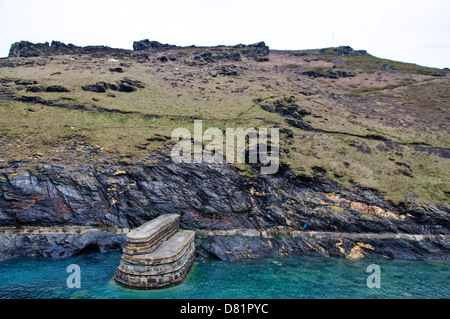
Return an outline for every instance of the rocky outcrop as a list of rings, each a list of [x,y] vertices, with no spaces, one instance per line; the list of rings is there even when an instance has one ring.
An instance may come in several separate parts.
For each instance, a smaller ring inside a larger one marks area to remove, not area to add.
[[[444,158],[450,158],[450,149],[446,148],[442,148],[434,147],[427,145],[420,145],[416,144],[412,146],[414,150],[426,153],[429,155],[433,154]]]
[[[290,125],[294,127],[300,128],[305,131],[314,131],[315,129],[303,119],[304,116],[312,114],[311,113],[301,108],[293,99],[289,98],[285,98],[285,99],[273,101],[272,103],[262,103],[259,101],[254,101],[258,104],[261,103],[260,106],[263,110],[273,113],[277,113],[284,118],[286,122]]]
[[[115,234],[115,233],[92,230],[87,232],[79,234],[75,233],[56,233],[34,234],[21,233],[17,234],[0,234],[0,260],[9,259],[20,257],[33,257],[56,258],[63,258],[78,254],[89,252],[102,252],[121,251],[124,246],[125,238],[126,234]]]
[[[26,92],[31,92],[35,93],[42,92],[55,92],[59,93],[70,92],[70,90],[64,87],[57,85],[52,85],[50,86],[45,87],[39,86],[29,86],[26,88]]]
[[[49,44],[48,42],[42,43],[36,43],[36,44],[26,41],[21,41],[19,42],[13,43],[10,48],[9,54],[8,57],[34,57],[38,56],[43,55],[49,50]]]
[[[315,78],[320,77],[332,79],[345,78],[349,77],[353,77],[357,76],[353,73],[345,70],[341,70],[332,68],[316,68],[316,69],[304,71],[301,74],[313,77]]]
[[[176,45],[164,44],[161,43],[157,41],[151,41],[148,39],[143,39],[145,40],[135,41],[133,43],[133,50],[137,51],[140,50],[165,50],[174,48],[178,47]]]
[[[254,59],[255,60],[259,62],[269,61],[268,56],[270,52],[269,47],[265,44],[266,43],[262,41],[257,43],[248,45],[239,45],[236,47],[243,48],[242,53],[245,57]]]
[[[197,51],[192,55],[185,57],[184,60],[186,64],[191,66],[200,65],[206,65],[210,63],[219,62],[230,62],[241,61],[241,54],[232,50],[228,48],[207,48],[209,49],[204,49]]]
[[[269,61],[268,57],[270,52],[269,47],[263,42],[259,42],[259,43],[247,45],[239,44],[231,47],[229,46],[203,47],[204,48],[199,47],[193,54],[185,58],[185,63],[192,66],[195,65],[205,65],[209,63],[222,62],[234,62],[241,61],[243,56],[248,59],[254,60],[258,62]]]
[[[87,91],[99,93],[105,93],[108,89],[110,90],[129,93],[136,91],[137,88],[144,88],[143,84],[139,81],[131,80],[126,78],[119,81],[114,84],[102,82],[98,82],[93,84],[86,85],[81,87],[83,91]]]
[[[41,43],[33,43],[26,41],[21,41],[12,44],[10,50],[8,57],[30,57],[47,56],[65,54],[104,54],[117,55],[126,54],[130,52],[129,50],[112,48],[107,46],[88,46],[82,47],[71,44],[66,44],[56,41]],[[199,47],[198,52],[193,54],[191,64],[198,64],[222,61],[241,61],[241,54],[249,59],[253,59],[257,61],[267,61],[270,50],[268,46],[263,42],[247,45],[241,44],[230,47],[225,46],[207,47]],[[147,39],[133,42],[133,51],[152,51],[156,52],[169,50],[180,47],[168,44],[163,44],[157,41],[151,41]],[[159,58],[163,62],[172,59],[177,59],[171,55],[170,59],[164,56]],[[4,67],[15,67],[16,65],[5,64]],[[197,48],[194,46],[186,48]]]
[[[363,56],[370,55],[364,50],[354,50],[352,47],[348,46],[342,46],[338,47],[326,48],[319,50],[320,53],[328,55],[345,56]]]
[[[64,87],[57,85],[52,85],[45,88],[45,92],[56,92],[60,93],[65,92],[70,92],[70,90]]]
[[[268,56],[270,51],[268,46],[262,41],[257,43],[248,45],[240,44],[230,47],[223,46],[209,47],[207,52],[202,53],[201,57],[206,60],[210,59],[235,59],[235,61],[240,60],[240,56],[239,52],[242,53],[245,57],[250,58],[257,60]],[[136,41],[133,44],[133,50],[137,51],[142,50],[152,50],[161,51],[168,50],[179,47],[177,45],[163,44],[157,41],[151,41],[148,39],[144,40]],[[230,56],[222,52],[231,49],[239,49],[239,51]],[[219,52],[215,58],[212,58],[214,51]],[[187,48],[196,48],[194,45]]]
[[[113,54],[119,54],[128,51],[128,50],[112,48],[110,47],[101,45],[97,46],[88,46],[82,47],[71,44],[65,44],[61,42],[57,41],[52,41],[50,45],[48,42],[42,43],[33,43],[26,41],[12,43],[9,53],[8,57],[28,57],[47,56],[63,54],[93,54],[97,53],[106,54],[104,53]]]
[[[336,234],[337,236],[326,235],[322,236],[293,236],[292,232],[287,232],[282,230],[273,232],[273,236],[266,236],[261,234],[256,236],[241,234],[230,235],[226,236],[218,234],[200,234],[199,238],[196,243],[199,258],[215,258],[226,261],[234,261],[244,258],[264,258],[285,255],[299,255],[329,257],[344,257],[350,259],[359,259],[369,257],[393,258],[414,260],[422,258],[450,260],[448,252],[450,245],[448,239],[440,238],[433,239],[427,238],[420,240],[409,238],[395,238],[389,236],[377,238],[363,237],[355,237],[350,234]]]
[[[8,57],[11,58],[48,56],[66,54],[89,54],[93,56],[107,55],[122,56],[124,55],[131,56],[144,63],[149,60],[148,54],[155,52],[163,52],[178,48],[187,48],[192,51],[192,56],[189,54],[185,62],[189,65],[202,65],[213,62],[224,61],[241,61],[242,56],[259,62],[268,61],[269,51],[269,47],[263,42],[248,45],[240,44],[233,46],[199,47],[192,46],[188,47],[180,47],[175,45],[163,44],[157,41],[151,41],[147,39],[133,42],[133,49],[135,53],[129,50],[112,48],[107,46],[87,46],[83,47],[56,41],[41,43],[33,43],[26,41],[12,43]],[[186,54],[179,52],[171,52],[170,56],[161,56],[156,59],[162,62],[173,61]],[[0,64],[3,67],[16,67],[22,64],[20,61],[7,61]],[[121,72],[120,69],[114,68],[112,72]]]

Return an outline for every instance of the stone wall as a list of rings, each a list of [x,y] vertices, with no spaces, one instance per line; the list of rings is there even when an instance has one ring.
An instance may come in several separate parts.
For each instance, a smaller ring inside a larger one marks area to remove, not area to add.
[[[128,234],[126,244],[115,278],[118,283],[129,287],[146,289],[163,287],[176,284],[180,282],[184,279],[192,264],[195,257],[195,232],[187,230],[178,230],[180,216],[175,214],[165,214],[144,224]]]
[[[151,288],[158,288],[172,285],[180,283],[186,276],[194,260],[194,252],[195,250],[194,241],[192,241],[181,257],[168,263],[158,264],[151,264],[147,266],[139,264],[133,264],[122,261],[118,269],[115,280],[124,285],[135,288],[140,288],[144,289]]]

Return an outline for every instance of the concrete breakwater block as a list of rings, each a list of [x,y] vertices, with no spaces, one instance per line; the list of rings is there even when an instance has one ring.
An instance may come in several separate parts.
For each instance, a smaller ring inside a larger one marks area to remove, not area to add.
[[[195,244],[194,246],[195,231],[183,230],[178,229],[179,221],[179,215],[173,214],[167,214],[159,217],[139,227],[127,235],[127,239],[123,254],[114,279],[119,283],[128,287],[145,289],[165,287],[179,283],[185,278],[194,260]]]
[[[145,254],[154,250],[168,238],[177,232],[179,228],[180,215],[174,214],[164,214],[140,226],[127,234],[126,243],[124,254],[132,255],[137,254]]]

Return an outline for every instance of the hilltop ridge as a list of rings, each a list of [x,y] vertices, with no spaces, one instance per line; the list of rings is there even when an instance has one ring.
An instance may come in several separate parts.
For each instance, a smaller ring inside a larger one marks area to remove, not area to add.
[[[132,50],[113,48],[102,45],[78,46],[71,44],[66,44],[56,41],[41,43],[33,43],[26,41],[12,43],[8,57],[30,57],[47,56],[69,54],[114,54],[118,55],[129,52]],[[241,53],[248,57],[261,58],[269,54],[269,47],[262,41],[257,43],[248,45],[240,44],[231,47],[239,50],[241,52],[237,54],[236,59],[240,59],[240,53]],[[151,41],[147,39],[137,41],[133,41],[133,51],[146,51],[144,50],[161,51],[185,47],[167,44],[163,44],[157,41]],[[198,47],[193,45],[184,48],[209,48],[211,49],[226,48],[226,46],[204,47]]]

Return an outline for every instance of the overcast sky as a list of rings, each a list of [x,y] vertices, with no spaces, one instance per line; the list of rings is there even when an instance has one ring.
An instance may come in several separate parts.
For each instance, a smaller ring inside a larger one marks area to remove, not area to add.
[[[344,45],[366,50],[373,55],[384,58],[440,68],[450,67],[450,0],[407,1],[391,0],[352,0],[338,1],[324,0],[294,1],[280,0],[264,1],[226,0],[222,1],[206,0],[191,1],[185,0],[154,1],[150,0],[105,1],[85,0],[68,1],[58,0],[0,0],[0,57],[7,57],[11,43],[22,40],[42,42],[55,40],[82,46],[89,45],[105,45],[113,47],[131,49],[134,41],[148,38],[159,42],[180,45],[232,45],[240,43],[248,44],[263,41],[272,49],[310,49]]]

